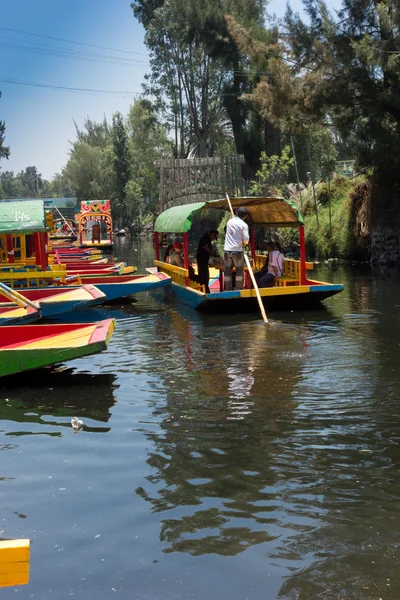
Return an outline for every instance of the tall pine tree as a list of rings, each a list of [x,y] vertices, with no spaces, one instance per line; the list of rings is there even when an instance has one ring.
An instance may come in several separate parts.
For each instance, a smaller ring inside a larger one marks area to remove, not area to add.
[[[112,144],[114,156],[115,191],[117,196],[120,213],[123,225],[127,225],[127,215],[126,192],[127,185],[130,177],[129,143],[122,115],[119,112],[113,115],[112,138]]]

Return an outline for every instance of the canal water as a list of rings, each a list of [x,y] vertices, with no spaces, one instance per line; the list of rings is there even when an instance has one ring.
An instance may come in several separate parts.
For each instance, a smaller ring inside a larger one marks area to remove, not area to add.
[[[31,578],[28,586],[1,589],[1,598],[94,600],[100,598],[243,600],[398,600],[400,596],[400,373],[400,282],[392,274],[372,273],[367,268],[320,265],[316,270],[317,278],[346,284],[344,293],[327,302],[325,311],[273,314],[271,327],[263,325],[257,315],[205,315],[141,294],[136,302],[80,313],[85,320],[116,316],[117,328],[107,352],[56,368],[0,381],[0,539],[27,538],[31,539]],[[121,240],[116,252],[141,267],[152,262],[150,242]],[[70,422],[74,415],[85,421],[84,430],[74,434]]]

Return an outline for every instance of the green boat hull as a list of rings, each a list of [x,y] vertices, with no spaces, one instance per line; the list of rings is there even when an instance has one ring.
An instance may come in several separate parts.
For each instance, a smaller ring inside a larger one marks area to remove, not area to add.
[[[0,353],[0,377],[40,368],[99,353],[107,348],[107,341],[99,341],[88,345],[76,348],[61,348],[53,349],[49,348],[31,349],[15,349],[5,350]]]

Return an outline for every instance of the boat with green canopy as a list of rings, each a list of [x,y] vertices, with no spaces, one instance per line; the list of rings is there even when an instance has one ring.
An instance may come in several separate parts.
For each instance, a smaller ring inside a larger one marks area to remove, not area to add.
[[[150,271],[160,271],[170,276],[172,281],[171,287],[165,289],[165,293],[171,295],[177,300],[195,309],[213,311],[254,311],[258,310],[256,292],[252,286],[250,276],[245,270],[244,289],[228,291],[224,291],[224,269],[223,260],[213,266],[210,260],[210,293],[206,293],[205,287],[190,278],[189,243],[188,233],[191,229],[194,215],[200,211],[208,210],[229,211],[226,198],[211,201],[188,204],[172,207],[160,214],[155,223],[154,231],[155,265]],[[245,206],[251,219],[250,232],[250,246],[253,270],[260,271],[267,257],[256,252],[254,226],[263,226],[271,228],[293,227],[298,229],[300,245],[300,260],[285,259],[283,276],[275,279],[275,286],[259,289],[262,301],[267,310],[304,310],[318,307],[322,301],[342,291],[343,285],[317,281],[308,276],[307,271],[313,269],[313,264],[306,261],[304,227],[303,217],[293,202],[281,197],[240,197],[231,199],[233,210]],[[160,260],[160,251],[166,244],[166,234],[182,234],[184,251],[184,269]]]

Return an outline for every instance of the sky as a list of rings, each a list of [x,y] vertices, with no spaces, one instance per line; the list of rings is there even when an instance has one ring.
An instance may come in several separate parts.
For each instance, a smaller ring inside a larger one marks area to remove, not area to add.
[[[141,93],[145,73],[149,71],[147,51],[144,45],[144,30],[134,17],[128,0],[27,0],[9,0],[3,5],[0,26],[0,118],[6,125],[6,145],[10,146],[11,154],[9,160],[2,159],[0,166],[2,170],[20,171],[29,166],[36,166],[44,178],[50,179],[67,164],[71,140],[75,139],[75,122],[81,127],[86,117],[99,122],[106,116],[109,120],[117,110],[125,115],[136,97]],[[286,2],[271,0],[268,11],[280,16],[284,13]],[[291,0],[294,10],[301,10],[301,0]],[[79,88],[80,92],[57,88]],[[338,4],[339,0],[330,0],[329,4]]]

